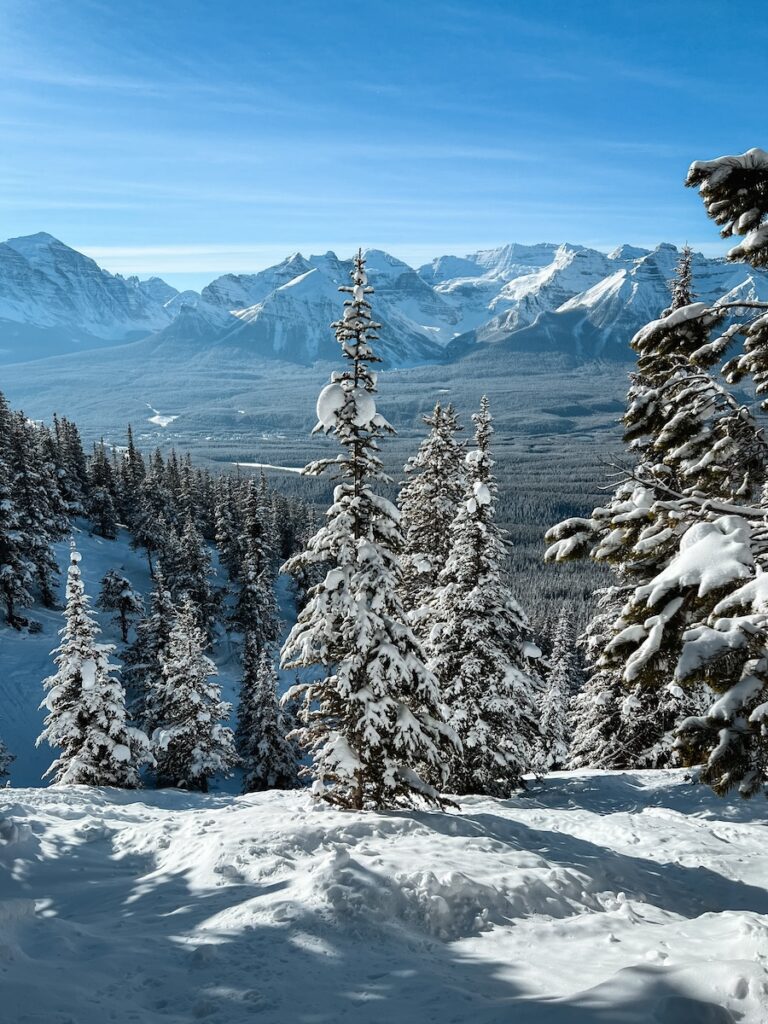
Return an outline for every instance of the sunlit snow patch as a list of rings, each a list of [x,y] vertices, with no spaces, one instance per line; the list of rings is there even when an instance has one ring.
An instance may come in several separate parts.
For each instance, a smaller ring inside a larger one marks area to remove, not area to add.
[[[148,418],[148,422],[164,428],[168,426],[178,419],[179,415],[164,415],[147,403],[147,407],[151,410],[154,415]]]
[[[249,462],[235,462],[233,465],[244,468],[267,469],[287,472],[300,474],[304,471],[302,467],[291,467],[281,466],[263,463]]]

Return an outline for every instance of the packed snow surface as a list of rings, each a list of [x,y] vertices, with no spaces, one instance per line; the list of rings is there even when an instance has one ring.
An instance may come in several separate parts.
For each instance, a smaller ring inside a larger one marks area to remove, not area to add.
[[[459,812],[355,814],[313,807],[306,792],[238,796],[61,788],[3,790],[0,797],[0,1017],[8,1024],[180,1024],[184,1022],[291,1024],[391,1024],[487,1024],[548,1022],[552,1024],[760,1024],[768,1006],[768,854],[764,801],[720,800],[680,772],[557,773],[508,801],[466,797]]]

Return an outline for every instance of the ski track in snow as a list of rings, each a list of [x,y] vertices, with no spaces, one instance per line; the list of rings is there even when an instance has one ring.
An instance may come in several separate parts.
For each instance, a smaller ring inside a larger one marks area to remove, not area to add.
[[[768,1004],[768,858],[763,804],[719,800],[679,772],[606,773],[558,773],[509,801],[466,797],[458,813],[350,814],[312,806],[306,793],[200,796],[167,791],[132,793],[81,787],[5,790],[0,796],[0,1005],[7,1024],[179,1024],[201,1020],[231,1024],[257,1020],[266,1024],[385,1024],[503,1024],[760,1024]]]

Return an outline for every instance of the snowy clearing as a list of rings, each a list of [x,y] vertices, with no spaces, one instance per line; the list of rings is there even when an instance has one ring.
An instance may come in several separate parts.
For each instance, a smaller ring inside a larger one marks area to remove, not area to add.
[[[438,1022],[601,1024],[760,1024],[768,1004],[768,860],[764,802],[721,801],[677,772],[599,773],[555,773],[528,794],[504,801],[468,797],[459,813],[355,814],[313,808],[306,793],[203,797],[168,791],[135,793],[81,788],[3,790],[0,799],[0,980],[4,1021],[33,1024],[179,1024],[201,1019],[212,1022],[407,1024]]]
[[[178,419],[179,419],[179,415],[166,415],[162,414],[148,403],[147,404],[147,408],[149,408],[153,414],[152,416],[148,418],[148,422],[164,428],[170,425]]]

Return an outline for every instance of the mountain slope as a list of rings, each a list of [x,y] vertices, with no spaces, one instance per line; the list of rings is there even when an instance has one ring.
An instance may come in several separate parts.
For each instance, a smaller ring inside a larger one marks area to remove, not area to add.
[[[304,366],[339,357],[330,324],[340,316],[343,298],[337,288],[347,282],[351,263],[332,252],[306,257],[299,253],[254,274],[227,274],[212,281],[200,292],[179,292],[159,278],[140,279],[109,274],[92,261],[46,233],[0,242],[0,362],[7,363],[146,338],[151,350],[171,349],[188,360],[226,349],[258,364],[278,360]],[[561,353],[583,361],[599,358],[628,359],[628,341],[642,324],[657,317],[669,301],[668,283],[680,253],[667,243],[651,251],[623,244],[608,254],[571,243],[513,244],[460,256],[442,256],[416,270],[382,250],[366,251],[371,281],[375,288],[374,313],[382,325],[379,352],[388,368],[453,361],[492,345],[500,350]],[[694,261],[694,288],[705,301],[768,296],[768,272],[697,255]]]
[[[658,317],[669,302],[669,281],[673,278],[680,251],[665,242],[651,252],[624,246],[605,257],[588,249],[571,253],[561,246],[551,267],[507,284],[496,302],[501,303],[506,295],[513,303],[510,308],[452,342],[446,355],[456,360],[477,347],[492,345],[515,351],[563,351],[584,360],[596,358],[627,359],[629,340],[642,325]],[[768,272],[695,254],[692,266],[695,295],[705,302],[768,298]],[[586,287],[578,289],[579,276]]]
[[[176,291],[157,278],[144,282],[108,273],[92,260],[46,233],[8,239],[0,246],[0,357],[5,361],[22,358],[33,358],[71,350],[76,347],[92,347],[144,336],[165,326],[173,318],[163,304]]]
[[[202,291],[202,300],[221,309],[229,309],[236,322],[227,321],[227,326],[211,343],[240,348],[261,359],[280,359],[307,365],[319,360],[338,359],[338,346],[329,325],[340,317],[344,295],[339,294],[339,286],[348,284],[351,263],[330,252],[322,256],[312,256],[308,259],[296,254],[276,267],[255,275],[226,276],[213,282]],[[381,251],[372,250],[367,253],[369,275],[376,288],[374,312],[382,326],[378,351],[385,364],[402,366],[435,361],[441,357],[442,341],[452,337],[460,316],[422,281],[412,268]],[[231,307],[235,300],[249,302],[244,308]]]

